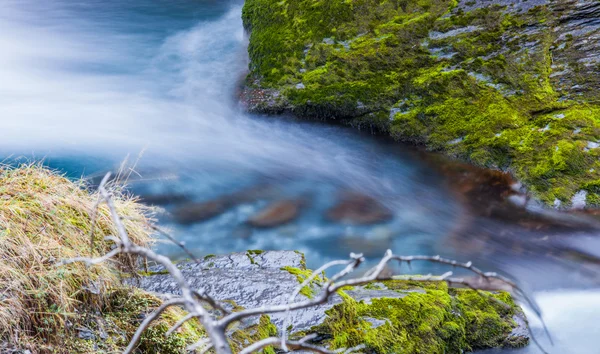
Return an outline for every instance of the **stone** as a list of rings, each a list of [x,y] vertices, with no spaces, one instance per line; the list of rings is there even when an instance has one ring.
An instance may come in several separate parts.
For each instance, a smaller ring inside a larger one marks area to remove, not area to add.
[[[172,212],[173,217],[178,223],[185,224],[190,224],[207,220],[217,216],[226,211],[231,205],[227,200],[221,199],[204,202],[194,202],[188,203],[179,207]]]
[[[453,342],[461,342],[454,339],[444,339],[437,334],[443,328],[454,328],[453,326],[471,326],[471,331],[483,331],[500,325],[501,331],[485,338],[495,338],[481,346],[467,335],[461,349],[484,348],[488,345],[513,347],[525,344],[528,340],[526,322],[523,314],[506,293],[491,294],[502,302],[506,301],[506,307],[498,305],[496,301],[489,300],[468,289],[458,289],[450,291],[444,283],[416,283],[405,280],[379,282],[370,286],[359,286],[344,290],[324,304],[290,313],[291,337],[313,333],[317,334],[317,341],[319,345],[331,346],[331,328],[346,328],[350,323],[337,323],[339,314],[356,307],[349,321],[357,321],[356,325],[366,331],[384,331],[372,337],[390,341],[389,330],[408,331],[410,340],[419,342],[421,337],[410,335],[414,328],[423,328],[430,332],[422,335],[429,338],[436,346],[452,348]],[[250,251],[220,256],[207,256],[198,263],[190,262],[177,264],[187,281],[195,288],[204,290],[231,310],[288,303],[291,293],[297,289],[304,276],[312,273],[304,265],[304,257],[300,252],[286,251]],[[179,288],[161,266],[150,266],[150,275],[125,281],[163,297],[180,294]],[[489,311],[485,326],[473,327],[464,319],[476,320],[477,311]],[[284,324],[285,314],[271,314],[270,320],[280,332]],[[318,283],[313,283],[310,287],[312,291],[302,292],[297,296],[298,301],[311,298],[319,288]],[[406,318],[399,322],[398,316],[392,314],[396,305],[404,309]],[[366,339],[367,348],[376,353],[392,353],[374,350],[376,343]],[[249,319],[241,328],[255,324],[258,319]],[[419,315],[420,311],[425,311],[433,316]],[[437,318],[444,318],[447,323],[438,322]],[[419,326],[421,321],[428,321],[427,325]]]
[[[248,219],[248,224],[255,227],[262,228],[270,228],[280,226],[288,223],[296,219],[299,214],[302,202],[298,200],[281,200],[283,201],[278,201],[271,204]]]
[[[212,200],[197,202],[190,202],[180,205],[171,212],[173,219],[177,222],[183,224],[190,224],[205,221],[215,217],[236,206],[246,203],[251,203],[261,199],[271,199],[277,196],[277,190],[274,186],[266,184],[258,184],[232,193],[220,196]]]
[[[93,332],[89,329],[83,328],[79,328],[78,337],[83,340],[95,340],[96,338],[96,337]]]
[[[354,225],[365,225],[381,223],[389,221],[393,218],[392,212],[375,199],[367,195],[355,192],[346,192],[341,197],[337,204],[327,211],[326,217],[331,221]]]

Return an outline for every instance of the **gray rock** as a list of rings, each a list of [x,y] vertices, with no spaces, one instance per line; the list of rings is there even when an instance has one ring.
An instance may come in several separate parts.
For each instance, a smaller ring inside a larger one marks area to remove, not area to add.
[[[305,269],[303,255],[292,251],[270,251],[262,252],[251,251],[244,253],[238,253],[222,256],[207,257],[199,263],[192,262],[177,264],[187,281],[196,289],[202,289],[219,301],[233,302],[238,306],[249,308],[267,305],[279,305],[289,302],[289,297],[299,285],[296,276],[280,268],[287,267]],[[149,271],[159,273],[154,275],[143,277],[137,281],[132,279],[129,282],[147,291],[161,295],[179,295],[181,290],[169,274],[160,274],[165,269],[161,266],[149,267]],[[294,331],[307,330],[321,323],[326,317],[325,311],[342,301],[339,296],[334,296],[327,304],[313,308],[296,311],[291,314],[289,323],[293,323]],[[391,290],[370,290],[357,288],[346,293],[359,301],[363,300],[369,303],[372,298],[399,298],[407,295]],[[272,322],[281,329],[284,321],[285,314],[271,315]],[[306,299],[304,295],[299,294],[297,300]]]
[[[290,267],[305,270],[304,256],[298,252],[288,251],[249,251],[245,253],[237,253],[221,256],[208,256],[198,263],[193,262],[181,263],[177,265],[188,282],[196,289],[203,289],[214,298],[226,306],[233,307],[253,308],[261,306],[287,304],[290,300],[290,295],[300,286],[296,276],[281,268]],[[336,294],[326,304],[290,313],[288,324],[293,324],[292,332],[307,331],[323,322],[327,316],[326,311],[344,300]],[[181,294],[179,288],[169,274],[164,274],[164,268],[160,266],[149,267],[155,274],[137,279],[128,279],[129,283],[160,296]],[[357,301],[363,301],[369,305],[374,299],[389,298],[402,298],[414,292],[425,293],[424,289],[396,290],[389,289],[382,283],[376,283],[369,287],[355,287],[344,292]],[[523,338],[528,338],[525,319],[520,313],[514,319],[519,326],[506,338],[506,342],[522,343]],[[284,325],[285,314],[272,314],[271,320],[281,332]],[[376,328],[384,325],[390,320],[371,317],[362,318]],[[256,323],[257,318],[246,320],[241,329]],[[299,294],[296,300],[306,299],[305,295]],[[85,336],[86,332],[80,332],[80,336]]]
[[[85,328],[79,328],[78,337],[83,340],[95,340],[96,338],[92,330]]]
[[[573,209],[583,209],[586,207],[587,191],[583,190],[580,190],[573,196],[571,200]]]

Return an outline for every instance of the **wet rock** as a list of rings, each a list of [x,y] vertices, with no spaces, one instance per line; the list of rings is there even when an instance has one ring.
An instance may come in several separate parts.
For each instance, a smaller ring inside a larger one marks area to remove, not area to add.
[[[248,223],[249,224],[255,227],[268,228],[279,226],[286,224],[297,218],[300,211],[301,202],[297,200],[285,200],[281,201],[275,202],[265,208],[249,218]]]
[[[78,333],[78,337],[83,340],[95,340],[96,338],[92,330],[85,328],[80,328]]]
[[[271,184],[258,184],[241,190],[231,194],[223,197],[226,199],[232,204],[236,204],[249,203],[254,202],[260,199],[272,199],[278,197],[281,191],[275,186]]]
[[[206,202],[194,202],[183,205],[172,212],[173,217],[178,223],[185,224],[190,224],[207,220],[217,216],[221,214],[231,207],[231,203],[223,198]]]
[[[354,192],[350,192],[344,194],[336,205],[327,211],[326,216],[328,220],[347,224],[358,225],[364,225],[380,223],[390,221],[393,217],[392,212],[387,208],[381,204],[375,199],[366,195]]]
[[[182,224],[189,224],[206,221],[219,215],[236,206],[246,203],[251,203],[261,199],[269,199],[277,196],[277,189],[271,185],[261,184],[229,194],[223,195],[213,200],[201,202],[189,202],[179,206],[171,213],[175,221]]]
[[[508,323],[511,330],[492,334],[499,345],[517,346],[526,343],[528,339],[527,332],[518,326],[526,326],[524,318],[519,308],[509,304],[510,310],[503,306],[495,310],[496,302],[491,300],[484,309],[475,308],[469,313],[470,306],[477,307],[485,298],[470,300],[470,296],[481,296],[462,288],[449,292],[445,283],[420,285],[400,280],[391,282],[380,282],[373,286],[355,287],[344,291],[346,296],[335,295],[325,304],[292,312],[290,318],[292,336],[300,332],[317,334],[319,344],[327,346],[331,336],[326,335],[326,326],[339,324],[341,328],[347,327],[349,323],[337,323],[341,320],[336,314],[351,310],[358,329],[362,323],[369,324],[364,331],[372,331],[384,326],[401,333],[409,328],[426,328],[433,341],[443,346],[446,340],[437,333],[445,325],[436,318],[452,319],[456,316],[457,322],[452,322],[452,326],[465,326],[462,316],[476,316],[480,311],[497,311],[502,317],[498,320],[486,322],[486,327],[476,328],[483,331],[503,323]],[[176,265],[193,288],[202,289],[219,301],[232,308],[251,308],[268,305],[278,305],[288,302],[289,296],[299,285],[298,273],[307,272],[302,254],[291,251],[249,251],[221,256],[208,256],[199,263],[183,263]],[[150,270],[157,274],[127,281],[148,291],[164,295],[180,294],[178,286],[161,266],[151,266]],[[406,314],[413,313],[414,303],[423,311],[435,311],[435,316],[416,316],[398,321],[398,316],[393,316],[396,306],[407,306],[411,309]],[[280,331],[284,323],[285,314],[272,314],[271,321]],[[372,337],[385,339],[386,331]],[[307,295],[300,293],[297,300],[307,299]],[[456,300],[460,305],[457,309],[452,307]],[[442,301],[436,301],[435,296],[445,297]],[[433,317],[433,322],[421,323]],[[505,295],[497,295],[501,299],[506,299]],[[247,325],[257,319],[249,319]],[[430,288],[438,291],[429,293]],[[367,346],[374,344],[367,342]]]

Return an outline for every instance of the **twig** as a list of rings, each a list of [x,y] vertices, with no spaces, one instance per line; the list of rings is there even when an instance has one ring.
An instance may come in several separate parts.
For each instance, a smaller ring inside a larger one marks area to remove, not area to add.
[[[290,348],[294,350],[308,350],[316,353],[327,354],[352,353],[362,349],[366,346],[362,345],[353,348],[347,349],[340,351],[334,351],[321,347],[305,343],[306,341],[301,340],[299,341],[285,341],[285,348]],[[277,337],[270,337],[256,342],[242,350],[239,354],[248,354],[257,352],[261,349],[270,346],[280,347],[281,344],[281,339]],[[283,350],[283,345],[281,347]]]

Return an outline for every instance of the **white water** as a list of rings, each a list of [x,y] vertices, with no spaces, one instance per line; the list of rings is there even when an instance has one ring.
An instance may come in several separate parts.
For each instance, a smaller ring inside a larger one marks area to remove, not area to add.
[[[153,156],[168,156],[172,160],[198,161],[258,170],[291,170],[310,171],[333,178],[343,176],[344,181],[372,189],[395,188],[389,176],[378,177],[372,173],[373,164],[365,144],[334,129],[319,129],[301,124],[250,119],[239,111],[234,101],[234,90],[247,67],[244,32],[242,27],[240,5],[234,5],[220,18],[202,21],[186,29],[164,37],[136,29],[137,17],[108,18],[112,13],[81,18],[80,14],[61,2],[47,2],[40,7],[39,2],[2,0],[0,15],[0,44],[4,53],[0,58],[0,127],[3,135],[0,148],[18,153],[35,152],[37,156],[65,150],[97,155],[111,153],[123,157],[128,153],[136,154],[142,150]],[[102,2],[95,4],[102,11]]]

